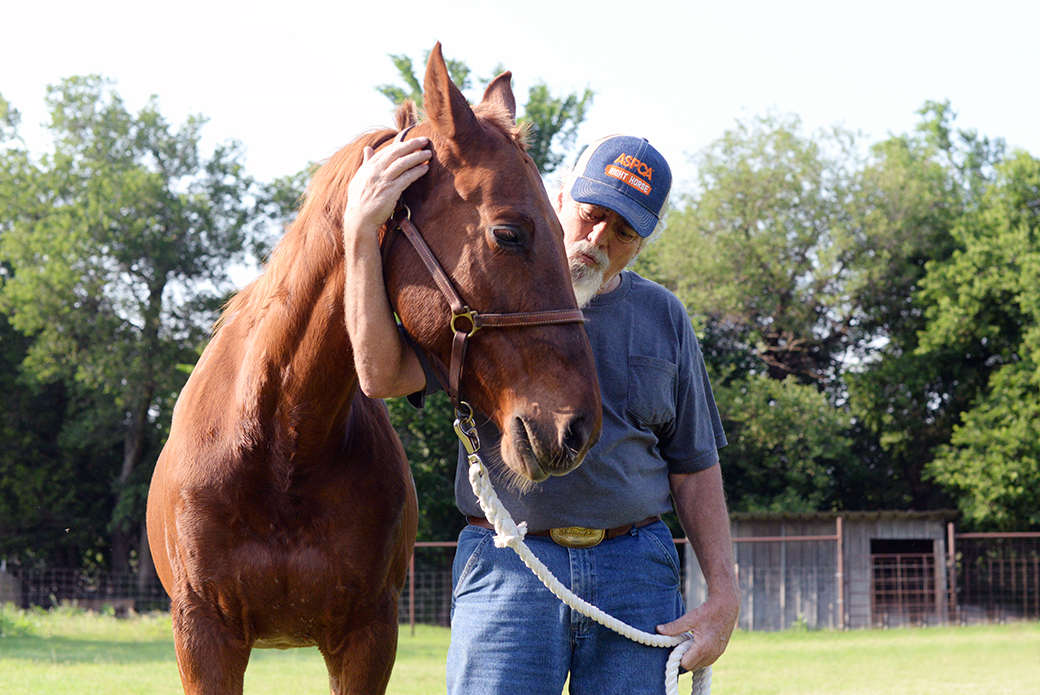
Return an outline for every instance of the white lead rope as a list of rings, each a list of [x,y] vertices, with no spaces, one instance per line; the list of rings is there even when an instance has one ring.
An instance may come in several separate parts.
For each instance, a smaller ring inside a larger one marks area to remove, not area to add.
[[[548,589],[572,609],[631,640],[652,647],[673,648],[666,665],[665,683],[666,695],[678,695],[678,674],[681,658],[693,644],[693,637],[688,633],[682,636],[669,636],[644,632],[626,624],[577,596],[558,580],[523,541],[527,530],[525,521],[517,525],[497,497],[487,472],[477,452],[479,444],[471,416],[464,419],[460,412],[455,422],[455,430],[468,452],[469,478],[473,490],[486,517],[496,531],[494,542],[497,548],[511,547]],[[693,672],[692,695],[710,695],[711,679],[711,666]]]

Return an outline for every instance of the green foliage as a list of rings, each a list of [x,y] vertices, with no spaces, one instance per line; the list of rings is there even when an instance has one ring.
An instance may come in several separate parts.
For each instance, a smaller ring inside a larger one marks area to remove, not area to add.
[[[560,167],[574,147],[578,129],[592,105],[594,91],[586,88],[582,94],[574,93],[554,98],[545,82],[538,81],[529,91],[523,114],[518,116],[517,121],[528,128],[528,152],[542,173],[549,174]]]
[[[988,390],[964,416],[963,424],[955,427],[950,443],[940,447],[929,468],[939,481],[954,491],[966,518],[977,527],[993,530],[1021,530],[1025,528],[1040,528],[1040,399],[1040,381],[1036,363],[1025,362],[1001,368],[991,379]]]
[[[857,281],[850,292],[860,315],[854,328],[860,344],[856,354],[863,365],[844,374],[851,408],[857,420],[857,452],[868,465],[860,471],[858,489],[872,491],[865,504],[897,508],[923,509],[950,506],[951,502],[925,471],[936,447],[949,441],[953,426],[985,378],[985,358],[948,345],[925,356],[917,350],[931,299],[919,291],[929,265],[949,258],[955,247],[952,229],[974,202],[973,183],[992,162],[982,166],[970,152],[976,147],[975,135],[955,132],[949,105],[929,103],[921,111],[922,121],[913,134],[895,136],[872,147],[872,159],[863,171],[853,210],[855,224],[861,229],[864,251],[859,260]],[[957,163],[974,162],[968,171]]]
[[[947,260],[931,264],[921,294],[929,300],[928,323],[917,352],[926,357],[954,348],[966,360],[980,362],[977,394],[954,429],[949,444],[941,447],[930,468],[935,478],[955,492],[966,517],[981,526],[1002,529],[1040,526],[1040,389],[1040,166],[1040,161],[1022,151],[996,167],[996,179],[974,207],[962,217],[952,231],[958,248]]]
[[[0,604],[0,639],[25,637],[35,634],[38,627],[38,621],[34,620],[31,612],[19,609],[11,603]]]
[[[421,109],[423,105],[423,85],[421,80],[416,76],[415,67],[412,60],[404,54],[397,54],[390,57],[404,85],[383,84],[376,87],[376,91],[388,98],[395,106],[409,99]],[[471,86],[470,76],[471,70],[464,62],[452,59],[446,59],[445,63],[452,80],[460,90],[468,90]],[[425,66],[428,61],[431,51],[427,50],[423,55],[421,65]]]
[[[675,290],[687,305],[700,337],[731,445],[722,452],[731,507],[736,510],[931,509],[958,505],[975,528],[1040,528],[1040,198],[1040,161],[1022,151],[1006,157],[1003,144],[957,128],[949,102],[926,102],[916,131],[891,137],[861,154],[852,135],[839,129],[805,135],[797,118],[771,114],[739,123],[700,155],[695,194],[675,201],[664,236],[641,255],[636,269]],[[20,113],[0,96],[0,512],[0,554],[27,564],[126,566],[132,557],[151,467],[167,432],[172,404],[228,290],[227,268],[238,259],[265,257],[273,243],[268,230],[291,221],[311,171],[302,171],[260,187],[243,171],[239,144],[223,143],[208,157],[199,151],[202,117],[171,128],[152,99],[139,113],[129,113],[110,83],[96,76],[68,79],[48,92],[53,149],[35,157],[19,137]],[[387,404],[412,466],[420,497],[419,540],[452,540],[462,522],[452,501],[457,451],[450,402],[440,393],[418,412],[399,398]],[[561,166],[592,101],[592,90],[555,97],[540,81],[530,90],[521,120],[529,123],[530,152],[544,173]],[[404,86],[379,88],[392,101],[422,96],[410,59],[393,56]],[[461,88],[471,88],[469,67],[457,60],[448,65]]]
[[[810,139],[800,134],[800,121],[769,116],[738,124],[699,156],[698,192],[667,215],[667,233],[644,252],[644,267],[652,268],[660,281],[674,290],[694,315],[730,327],[732,335],[760,360],[760,368],[779,380],[791,374],[804,383],[824,384],[834,379],[853,315],[846,300],[851,266],[858,251],[854,235],[850,234],[847,209],[855,162],[851,136],[839,130]]]
[[[18,558],[24,566],[45,562],[66,566],[81,566],[84,554],[107,546],[106,522],[110,516],[112,481],[118,473],[120,436],[115,424],[98,422],[109,401],[101,394],[92,394],[74,385],[68,388],[63,383],[40,383],[20,369],[31,340],[13,330],[4,316],[0,314],[0,441],[4,442],[0,450],[0,557]]]
[[[843,358],[855,345],[852,328],[857,318],[856,307],[848,301],[862,247],[849,210],[856,189],[859,164],[852,135],[838,129],[806,137],[797,118],[782,118],[771,114],[739,124],[700,154],[696,193],[679,202],[667,215],[665,234],[644,252],[636,268],[669,287],[685,302],[698,329],[730,444],[722,453],[731,508],[738,510],[809,510],[841,508],[837,475],[851,466],[850,416],[841,406]]]
[[[1033,499],[1010,482],[1025,479],[1025,489],[1037,489],[1032,437],[1001,448],[989,439],[1031,430],[1034,393],[1017,372],[993,381],[992,375],[1015,364],[1025,374],[1036,361],[1027,336],[1037,323],[1036,256],[1037,179],[1034,160],[1023,152],[1002,165],[1004,144],[952,127],[955,116],[948,103],[927,102],[917,132],[879,142],[865,161],[857,154],[853,137],[839,130],[803,137],[798,119],[767,116],[739,125],[701,153],[697,192],[668,214],[668,232],[646,252],[637,267],[677,291],[704,334],[702,340],[732,444],[724,453],[734,508],[938,508],[957,497],[970,520],[1009,526],[1036,523],[1036,516],[1022,513]],[[762,375],[815,386],[834,416],[825,426],[808,427],[793,414],[805,411],[805,402],[787,404],[792,416],[780,419],[761,404],[785,401],[763,389]],[[1005,407],[1017,398],[1025,399],[1016,409]],[[828,453],[814,444],[828,441]]]
[[[303,203],[308,183],[317,166],[313,164],[295,174],[277,178],[269,183],[260,185],[256,197],[257,225],[254,227],[250,246],[253,258],[259,264],[264,263],[273,249],[275,244],[292,222]],[[270,229],[272,233],[263,233]]]
[[[0,144],[17,138],[17,130],[21,119],[20,114],[0,93]]]
[[[164,120],[153,97],[138,114],[130,114],[109,81],[97,76],[69,78],[47,92],[54,150],[36,159],[10,139],[0,154],[0,259],[8,270],[0,291],[0,309],[16,330],[31,338],[21,367],[39,383],[60,383],[89,395],[92,432],[121,432],[122,459],[111,478],[116,510],[109,521],[114,547],[112,559],[118,569],[127,565],[132,537],[129,531],[143,519],[143,492],[167,426],[172,403],[185,378],[175,365],[193,362],[229,286],[227,271],[230,263],[243,257],[255,212],[248,199],[253,183],[242,168],[240,144],[219,144],[208,159],[198,152],[203,118],[191,117],[176,131]],[[74,431],[78,423],[70,418],[61,427]]]
[[[840,508],[840,501],[835,496],[834,469],[845,464],[850,458],[850,444],[845,434],[850,424],[848,414],[830,404],[824,395],[814,387],[800,384],[792,377],[777,381],[761,375],[752,375],[730,382],[714,391],[730,444],[723,452],[728,497],[733,511],[813,511]]]
[[[465,522],[454,504],[454,489],[458,452],[458,440],[453,430],[454,410],[445,393],[439,392],[427,399],[424,409],[416,409],[403,398],[389,399],[387,403],[394,426],[404,445],[415,482],[419,502],[418,541],[454,541]]]

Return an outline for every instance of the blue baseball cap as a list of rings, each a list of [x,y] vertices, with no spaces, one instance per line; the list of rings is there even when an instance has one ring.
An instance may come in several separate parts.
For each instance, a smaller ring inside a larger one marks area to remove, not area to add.
[[[578,160],[570,193],[573,201],[605,207],[620,214],[642,238],[649,237],[658,223],[661,212],[670,190],[672,179],[670,168],[662,155],[644,138],[616,135],[603,138],[591,144]]]

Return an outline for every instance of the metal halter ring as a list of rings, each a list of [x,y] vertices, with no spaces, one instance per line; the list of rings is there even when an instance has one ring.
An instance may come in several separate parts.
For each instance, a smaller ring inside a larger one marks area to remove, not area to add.
[[[458,313],[453,313],[450,324],[451,329],[453,333],[462,332],[456,326],[456,319],[463,318],[470,322],[471,326],[470,330],[466,333],[466,337],[472,337],[480,327],[477,322],[478,313],[467,306],[464,306],[462,311]]]

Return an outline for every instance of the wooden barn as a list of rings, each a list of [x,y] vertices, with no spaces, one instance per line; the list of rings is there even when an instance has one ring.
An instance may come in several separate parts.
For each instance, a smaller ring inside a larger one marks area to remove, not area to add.
[[[730,520],[742,602],[739,629],[771,632],[801,625],[811,628],[852,628],[946,623],[949,617],[948,535],[957,513],[948,511],[928,512],[883,511],[827,513],[733,513]],[[687,546],[686,594],[692,606],[704,601],[706,587],[692,550]]]

